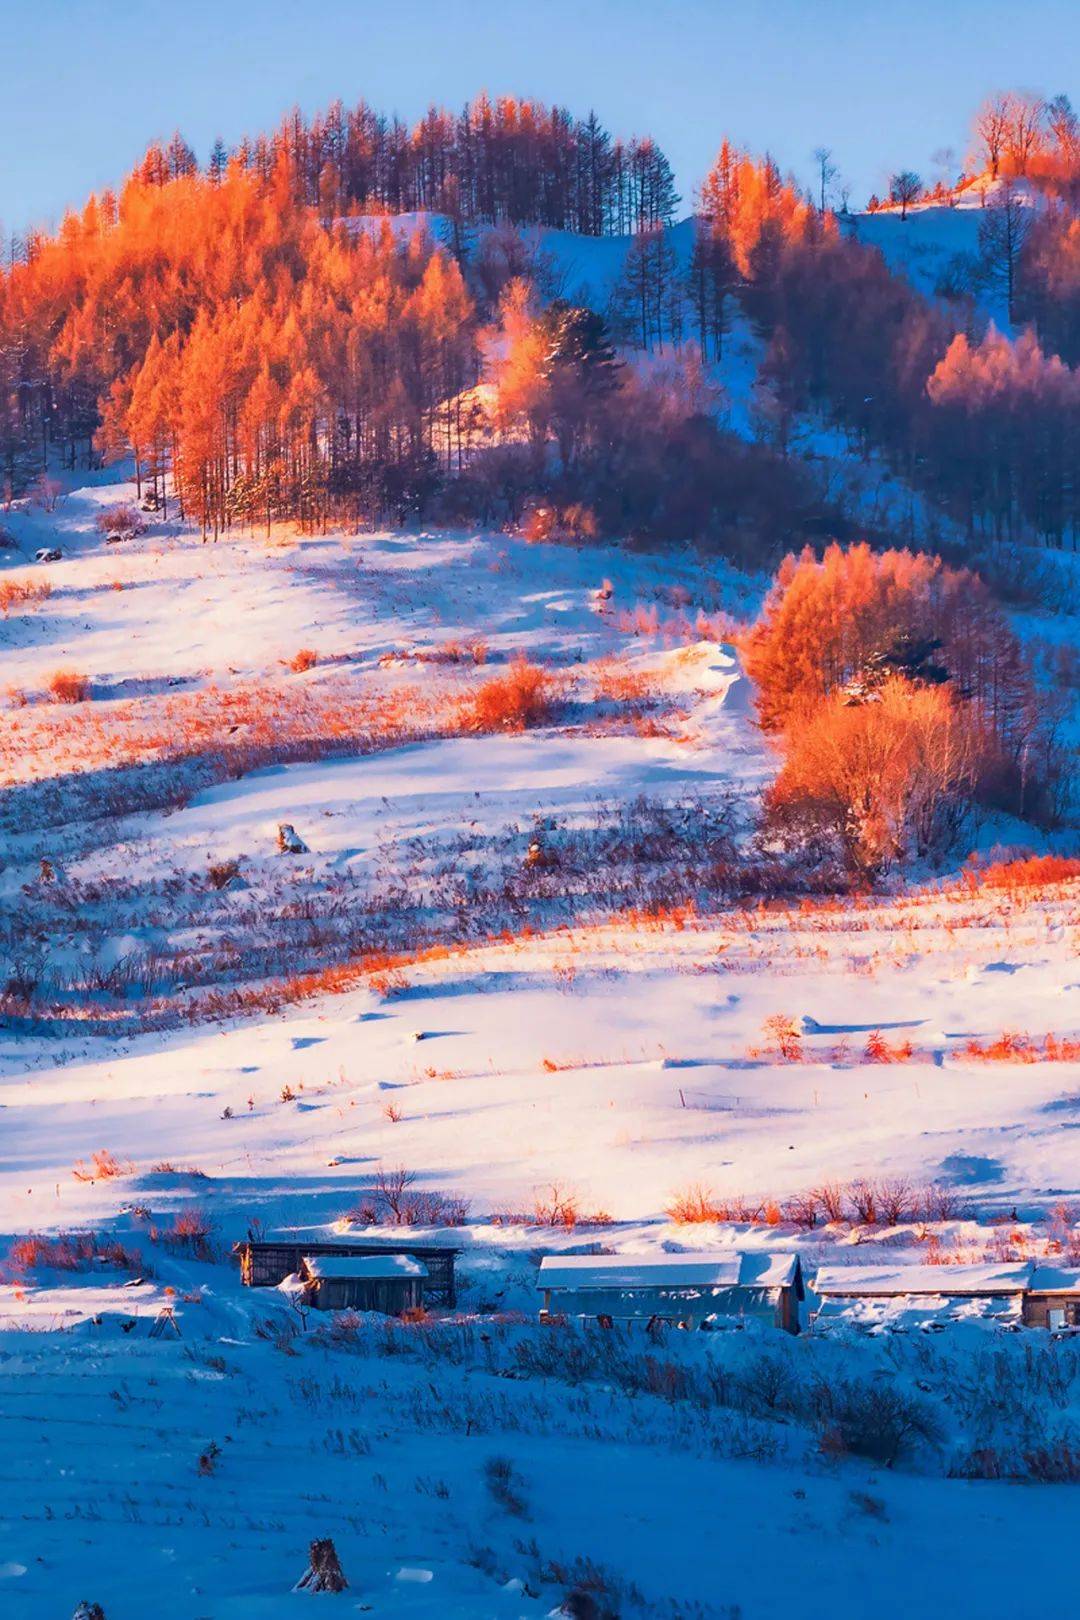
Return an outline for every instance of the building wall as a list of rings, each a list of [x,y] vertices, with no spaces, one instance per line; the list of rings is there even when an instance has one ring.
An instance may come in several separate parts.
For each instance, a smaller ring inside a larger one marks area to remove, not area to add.
[[[273,1287],[298,1270],[303,1256],[329,1256],[356,1252],[360,1246],[339,1244],[266,1240],[239,1246],[242,1283],[254,1287]],[[456,1250],[403,1243],[363,1245],[363,1253],[398,1253],[411,1254],[423,1261],[429,1272],[424,1295],[429,1301],[453,1308],[456,1304],[455,1269]]]
[[[312,1291],[311,1303],[319,1310],[343,1310],[348,1309],[379,1312],[386,1315],[396,1316],[406,1309],[418,1306],[422,1303],[421,1279],[411,1278],[379,1280],[330,1278],[317,1280]]]
[[[1080,1303],[1075,1294],[1061,1295],[1049,1295],[1029,1295],[1024,1298],[1022,1318],[1026,1325],[1042,1327],[1050,1327],[1049,1316],[1051,1310],[1064,1310],[1066,1326],[1080,1326]]]
[[[546,1307],[552,1314],[593,1318],[607,1316],[620,1321],[649,1321],[653,1316],[670,1321],[687,1321],[697,1325],[710,1316],[725,1316],[757,1321],[795,1333],[799,1331],[798,1302],[793,1288],[767,1290],[742,1287],[721,1289],[676,1288],[592,1289],[573,1291],[545,1290]]]

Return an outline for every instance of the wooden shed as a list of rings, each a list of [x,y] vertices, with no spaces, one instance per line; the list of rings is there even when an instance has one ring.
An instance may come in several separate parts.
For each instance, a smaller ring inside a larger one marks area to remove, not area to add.
[[[287,1277],[298,1272],[303,1258],[358,1257],[380,1255],[405,1255],[422,1262],[427,1274],[423,1289],[424,1303],[456,1308],[455,1262],[458,1249],[449,1246],[403,1242],[335,1241],[319,1242],[290,1236],[243,1241],[233,1247],[239,1258],[243,1285],[253,1287],[276,1287]]]
[[[718,1326],[754,1320],[798,1334],[804,1289],[799,1255],[788,1253],[747,1253],[723,1250],[698,1253],[665,1253],[647,1256],[607,1255],[555,1255],[542,1258],[537,1285],[543,1295],[542,1320],[557,1316],[593,1317],[603,1321],[663,1321],[689,1327]]]
[[[815,1327],[846,1326],[873,1332],[892,1332],[943,1327],[959,1321],[989,1321],[1004,1326],[1019,1326],[1023,1318],[1024,1302],[1034,1268],[1030,1262],[1015,1264],[951,1265],[903,1264],[889,1265],[840,1265],[820,1267],[811,1287],[822,1303],[811,1319]]]
[[[1045,1327],[1057,1332],[1080,1327],[1080,1269],[1036,1265],[1023,1304],[1023,1320],[1026,1325]]]
[[[401,1254],[302,1257],[298,1274],[303,1285],[306,1302],[320,1310],[343,1310],[372,1311],[393,1316],[422,1305],[424,1283],[428,1275],[426,1266],[412,1256]]]

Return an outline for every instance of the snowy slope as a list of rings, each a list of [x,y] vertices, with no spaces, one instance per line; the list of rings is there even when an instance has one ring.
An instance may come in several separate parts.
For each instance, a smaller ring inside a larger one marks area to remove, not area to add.
[[[887,1248],[887,1263],[1040,1259],[1076,1245],[1080,1066],[1071,1047],[1026,1063],[977,1056],[1007,1029],[1078,1038],[1077,881],[1017,895],[964,884],[846,904],[686,907],[681,864],[722,812],[738,821],[773,769],[730,636],[755,610],[764,582],[684,554],[528,545],[503,534],[245,536],[206,545],[176,524],[108,549],[92,533],[94,511],[123,492],[102,479],[49,514],[18,509],[7,518],[23,549],[1,577],[48,579],[54,590],[0,621],[6,681],[0,714],[4,980],[33,971],[65,1016],[0,1029],[0,1403],[9,1440],[0,1480],[0,1614],[43,1620],[93,1598],[111,1620],[286,1617],[313,1537],[333,1536],[351,1585],[338,1607],[413,1620],[540,1619],[583,1584],[620,1615],[716,1620],[789,1613],[788,1584],[762,1579],[782,1536],[810,1620],[853,1619],[871,1582],[883,1620],[937,1610],[963,1548],[966,1594],[988,1620],[1027,1620],[1014,1576],[1037,1536],[1065,1542],[1073,1504],[1064,1485],[1017,1492],[1002,1477],[1076,1431],[1080,1386],[1072,1345],[972,1324],[953,1339],[787,1339],[751,1332],[624,1337],[536,1326],[536,1262],[542,1252],[799,1249],[808,1271]],[[346,1230],[382,1166],[413,1171],[416,1190],[468,1201],[469,1224],[440,1232],[461,1246],[461,1318],[389,1330],[380,1321],[303,1322],[283,1292],[242,1290],[228,1250],[254,1223],[319,1236]],[[801,1232],[781,1208],[787,1196],[858,1177],[937,1185],[947,1216],[864,1229],[840,1221]],[[841,1444],[820,1403],[852,1382],[927,1403],[934,1421],[892,1469]],[[557,693],[545,723],[518,733],[475,734],[455,716],[520,651],[546,666]],[[57,1269],[58,1251],[15,1247],[25,1235],[93,1230],[128,1250]],[[692,1183],[723,1206],[722,1217],[691,1227],[667,1212]],[[454,935],[401,937],[401,918],[452,910]],[[90,699],[54,702],[49,677],[64,666],[87,675]],[[534,841],[553,855],[552,891],[521,889]],[[323,724],[356,710],[356,735],[296,731],[307,703]],[[537,1224],[556,1193],[585,1220],[574,1228]],[[149,1337],[162,1307],[174,1308],[182,1337]],[[295,825],[308,851],[277,853],[279,823]],[[775,1019],[797,1031],[796,1059],[777,1047]],[[24,560],[46,542],[65,553],[45,569]]]

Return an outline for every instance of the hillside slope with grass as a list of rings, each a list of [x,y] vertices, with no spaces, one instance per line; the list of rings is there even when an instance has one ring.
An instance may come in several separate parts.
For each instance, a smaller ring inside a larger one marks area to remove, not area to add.
[[[788,1336],[763,1328],[695,1334],[537,1325],[537,1259],[547,1252],[799,1251],[806,1271],[886,1253],[891,1264],[1021,1260],[1078,1264],[1080,1065],[1076,956],[1080,869],[1062,847],[1024,862],[1006,848],[866,892],[779,894],[749,843],[781,754],[760,729],[740,650],[768,582],[690,552],[543,543],[477,530],[244,535],[205,545],[190,525],[149,514],[144,533],[111,544],[93,522],[135,492],[102,478],[6,516],[19,550],[3,571],[4,1022],[0,1035],[0,1384],[14,1444],[0,1495],[0,1589],[5,1613],[27,1619],[93,1599],[109,1617],[292,1614],[313,1541],[332,1540],[352,1605],[400,1616],[664,1615],[713,1619],[786,1613],[788,1596],[758,1579],[779,1535],[808,1576],[803,1612],[826,1620],[873,1574],[885,1617],[935,1602],[945,1565],[909,1556],[946,1519],[978,1559],[981,1612],[1018,1614],[1010,1577],[1033,1536],[1068,1532],[1080,1374],[1075,1343],[974,1322],[943,1337]],[[305,1311],[291,1291],[242,1289],[231,1247],[249,1233],[458,1245],[459,1304],[410,1323]],[[723,1504],[724,1576],[685,1549],[711,1537]],[[1039,836],[1004,820],[983,829],[986,842]]]

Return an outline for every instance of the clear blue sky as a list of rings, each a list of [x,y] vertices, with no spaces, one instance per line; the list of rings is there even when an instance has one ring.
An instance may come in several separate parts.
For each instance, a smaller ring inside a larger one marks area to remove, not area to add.
[[[120,181],[151,139],[181,129],[203,160],[216,133],[228,141],[273,125],[294,102],[309,113],[335,99],[359,99],[412,120],[433,100],[455,108],[480,89],[560,102],[581,113],[593,107],[612,132],[653,134],[673,161],[686,208],[723,133],[756,151],[766,149],[808,181],[813,147],[830,145],[860,204],[898,166],[934,177],[933,153],[949,147],[964,156],[970,112],[987,91],[1007,85],[1080,97],[1080,3],[1076,0],[841,0],[433,0],[63,0],[5,0],[0,38],[0,220],[8,229],[53,220],[95,188]]]

